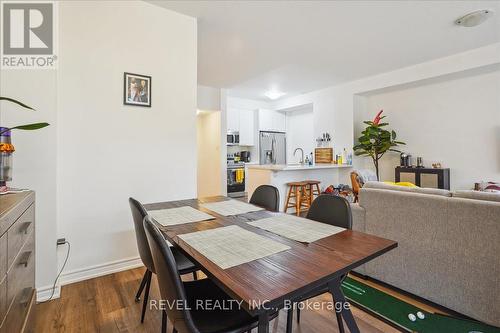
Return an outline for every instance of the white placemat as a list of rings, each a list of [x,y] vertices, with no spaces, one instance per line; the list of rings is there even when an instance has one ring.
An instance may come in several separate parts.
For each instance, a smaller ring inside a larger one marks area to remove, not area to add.
[[[214,219],[215,217],[189,206],[183,206],[181,207],[171,208],[167,209],[153,210],[149,210],[148,214],[156,220],[159,224],[166,226],[188,223]]]
[[[296,241],[309,243],[332,235],[343,231],[347,229],[323,223],[313,221],[308,219],[286,214],[283,214],[272,217],[250,222],[248,224]]]
[[[280,252],[285,251],[290,249],[290,247],[237,226],[228,226],[186,234],[179,235],[179,237],[208,259],[223,269],[229,268],[255,260]]]
[[[250,204],[237,200],[225,200],[227,201],[222,201],[210,203],[201,204],[201,206],[223,216],[227,216],[238,215],[256,211],[264,210],[263,208]]]

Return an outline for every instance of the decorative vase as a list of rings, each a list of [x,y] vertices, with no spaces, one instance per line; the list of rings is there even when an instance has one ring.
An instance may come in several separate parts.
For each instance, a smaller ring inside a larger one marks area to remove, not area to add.
[[[11,142],[11,132],[6,130],[4,127],[0,127],[0,133],[2,133],[0,136],[0,186],[6,186],[6,182],[12,180],[12,156],[15,149]]]

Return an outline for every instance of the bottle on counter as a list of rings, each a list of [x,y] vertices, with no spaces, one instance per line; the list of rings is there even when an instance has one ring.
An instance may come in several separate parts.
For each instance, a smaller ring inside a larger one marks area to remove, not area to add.
[[[340,164],[347,164],[347,152],[345,147],[342,152],[342,163]]]
[[[307,165],[309,165],[309,157],[310,156],[306,155],[304,163]]]
[[[313,165],[314,163],[313,158],[313,154],[314,153],[310,152],[309,165]]]

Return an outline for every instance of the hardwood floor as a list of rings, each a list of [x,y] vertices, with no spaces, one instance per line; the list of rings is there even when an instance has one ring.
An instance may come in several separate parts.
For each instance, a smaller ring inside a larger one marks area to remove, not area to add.
[[[36,305],[36,312],[35,333],[74,332],[88,333],[99,332],[108,333],[121,332],[160,332],[161,322],[161,312],[153,310],[147,310],[144,324],[140,324],[140,314],[142,303],[135,303],[134,298],[144,272],[144,267],[92,279],[62,287],[61,298],[49,302]],[[294,332],[301,333],[338,332],[334,314],[326,309],[322,311],[305,310],[301,312],[301,322],[299,326],[294,320]],[[385,333],[398,332],[397,330],[354,307],[353,312],[361,332],[365,333]],[[271,322],[271,333],[285,332],[286,320],[286,313],[282,312],[277,320]],[[158,299],[159,293],[156,280],[154,276],[151,291],[151,299]],[[318,297],[320,301],[331,301],[330,296],[326,294]],[[168,333],[172,328],[170,323]]]

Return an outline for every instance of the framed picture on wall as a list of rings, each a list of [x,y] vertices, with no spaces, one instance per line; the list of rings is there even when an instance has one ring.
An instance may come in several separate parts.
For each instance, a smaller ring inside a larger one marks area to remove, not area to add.
[[[147,107],[151,107],[151,93],[152,81],[151,76],[141,75],[132,73],[124,72],[124,105],[130,105]]]

